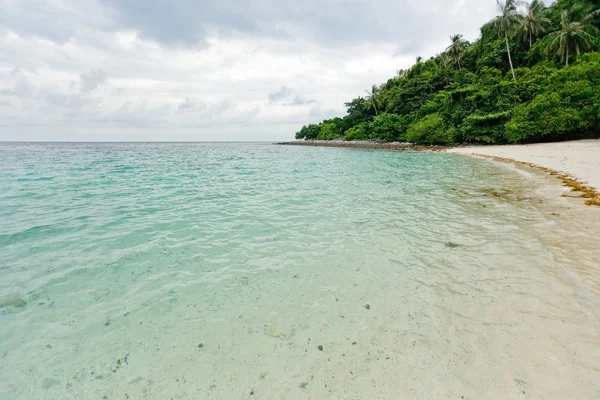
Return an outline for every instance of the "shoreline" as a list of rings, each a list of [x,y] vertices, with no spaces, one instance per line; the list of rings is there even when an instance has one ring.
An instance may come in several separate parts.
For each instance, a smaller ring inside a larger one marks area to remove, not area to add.
[[[571,193],[565,192],[561,196],[584,198],[586,204],[600,206],[600,139],[589,139],[585,140],[547,143],[497,146],[476,146],[452,148],[445,150],[449,153],[489,158],[497,161],[517,163],[530,168],[539,170],[561,180],[564,186],[571,189]]]
[[[445,152],[491,159],[496,161],[514,163],[542,171],[562,181],[563,186],[571,189],[571,194],[563,193],[561,196],[583,198],[587,206],[600,206],[600,139],[586,139],[583,140],[546,143],[507,145],[479,145],[459,147],[429,146],[416,145],[408,143],[398,142],[348,141],[337,140],[333,141],[297,141],[276,143],[276,145],[295,146],[349,148],[400,151]]]
[[[440,146],[426,146],[400,142],[384,142],[362,141],[343,141],[339,140],[331,141],[325,141],[315,140],[313,141],[304,141],[282,142],[276,143],[276,145],[291,146],[325,147],[348,148],[371,149],[401,151],[421,151],[440,152],[448,149],[448,147]]]
[[[565,274],[598,301],[600,301],[600,253],[596,238],[600,237],[600,213],[596,202],[586,205],[590,200],[599,200],[598,193],[600,189],[600,139],[520,145],[456,147],[452,148],[417,146],[400,143],[344,142],[325,142],[321,141],[281,143],[287,145],[352,148],[384,150],[443,152],[480,159],[524,175],[532,181],[531,196],[527,201],[530,207],[537,209],[548,222],[536,229],[542,241],[552,253],[556,261],[564,266]]]
[[[466,154],[467,156],[477,158],[483,161],[493,163],[502,168],[510,169],[525,176],[531,180],[531,188],[526,199],[529,206],[535,208],[548,222],[535,228],[540,239],[552,254],[556,262],[563,266],[565,273],[565,278],[575,281],[577,286],[583,289],[593,297],[595,301],[600,302],[600,262],[600,248],[597,243],[600,236],[600,213],[597,207],[586,206],[582,198],[575,194],[558,179],[544,171],[530,166],[525,163],[513,160]]]
[[[478,158],[484,161],[491,162],[501,167],[512,169],[530,178],[532,182],[530,205],[538,210],[549,222],[536,229],[542,241],[552,253],[555,260],[564,267],[566,275],[589,293],[599,302],[600,299],[600,251],[597,242],[600,235],[600,213],[598,209],[598,190],[600,186],[600,139],[521,145],[491,146],[475,146],[447,149],[447,153]]]

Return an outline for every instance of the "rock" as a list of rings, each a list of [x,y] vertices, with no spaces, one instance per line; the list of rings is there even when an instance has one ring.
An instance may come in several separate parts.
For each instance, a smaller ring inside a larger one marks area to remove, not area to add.
[[[318,345],[318,348],[317,346],[318,350],[323,351],[323,346],[322,345]]]
[[[369,305],[368,302],[365,306],[366,309],[369,310],[371,309],[370,303]]]
[[[447,247],[452,248],[456,248],[460,246],[461,245],[452,242],[448,242],[444,245]]]
[[[203,349],[204,348],[204,344],[202,343],[201,342],[198,346],[199,349]]]

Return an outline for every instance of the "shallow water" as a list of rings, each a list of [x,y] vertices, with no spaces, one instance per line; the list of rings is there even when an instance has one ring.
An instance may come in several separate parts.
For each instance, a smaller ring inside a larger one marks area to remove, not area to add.
[[[0,398],[14,399],[274,399],[457,398],[474,399],[569,398],[600,398],[600,306],[597,298],[580,286],[565,267],[558,264],[536,233],[550,223],[526,199],[533,183],[525,177],[478,160],[455,155],[217,143],[213,144],[0,144]]]

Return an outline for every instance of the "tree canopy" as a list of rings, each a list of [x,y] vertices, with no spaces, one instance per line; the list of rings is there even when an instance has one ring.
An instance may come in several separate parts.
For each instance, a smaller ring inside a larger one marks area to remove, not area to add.
[[[346,103],[347,115],[303,127],[296,135],[296,139],[408,141],[421,144],[486,143],[513,143],[568,139],[600,131],[600,0],[559,0],[548,8],[539,0],[528,3],[512,0],[499,3],[499,15],[481,28],[481,37],[471,44],[458,34],[452,35],[446,51],[428,59],[419,57],[411,68],[399,71],[385,83],[373,86],[366,97],[358,97]]]

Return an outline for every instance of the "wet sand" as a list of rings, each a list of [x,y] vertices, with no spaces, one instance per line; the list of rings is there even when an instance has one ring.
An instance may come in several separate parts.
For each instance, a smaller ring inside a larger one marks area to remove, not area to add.
[[[600,189],[600,140],[583,140],[579,141],[525,145],[495,146],[477,146],[448,149],[448,152],[479,157],[517,171],[531,178],[535,183],[535,189],[530,200],[540,212],[545,215],[549,223],[538,230],[541,239],[552,251],[554,257],[576,281],[589,291],[591,295],[600,301],[600,248],[598,239],[600,235],[600,208],[595,206],[586,206],[584,198],[564,185],[561,180],[537,168],[530,168],[529,163],[564,173],[574,177],[596,190]]]
[[[509,158],[517,161],[537,164],[554,170],[570,174],[599,190],[600,186],[600,139],[522,145],[488,146],[479,146],[452,148],[447,151],[454,153]]]

